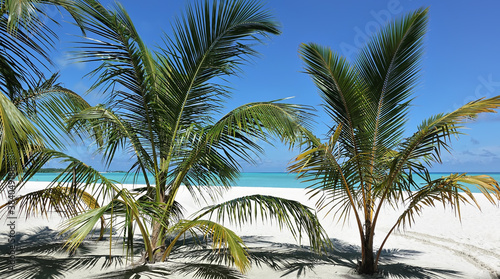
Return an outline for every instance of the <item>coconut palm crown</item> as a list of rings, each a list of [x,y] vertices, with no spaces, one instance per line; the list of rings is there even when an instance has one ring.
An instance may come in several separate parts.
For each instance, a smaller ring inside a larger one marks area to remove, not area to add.
[[[434,180],[430,178],[428,167],[441,162],[440,155],[442,150],[450,151],[450,137],[458,136],[463,125],[480,113],[491,112],[500,105],[500,96],[471,102],[452,112],[435,115],[422,122],[415,133],[405,138],[405,127],[412,98],[418,79],[427,23],[427,9],[419,9],[389,24],[370,40],[354,61],[350,62],[330,49],[313,43],[300,45],[300,54],[305,64],[305,69],[316,85],[324,102],[325,110],[335,125],[329,129],[328,139],[325,143],[306,130],[308,140],[304,141],[305,151],[296,158],[289,170],[314,183],[309,192],[311,196],[318,199],[317,205],[319,209],[334,213],[334,217],[341,219],[354,217],[359,232],[361,245],[361,259],[358,269],[360,273],[372,274],[376,271],[382,249],[388,237],[395,229],[410,225],[425,206],[433,206],[437,203],[452,207],[459,215],[461,203],[476,203],[469,186],[474,185],[492,202],[496,202],[500,196],[500,189],[496,181],[490,177],[481,175],[454,174]],[[405,205],[405,209],[379,245],[376,255],[373,250],[375,230],[384,205],[397,206]],[[423,179],[426,183],[416,184],[416,177]]]

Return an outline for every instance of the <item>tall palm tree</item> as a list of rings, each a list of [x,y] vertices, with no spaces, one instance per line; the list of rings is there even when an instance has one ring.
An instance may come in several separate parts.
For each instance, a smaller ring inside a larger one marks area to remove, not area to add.
[[[459,213],[460,205],[465,202],[476,203],[468,185],[477,186],[491,202],[496,202],[500,195],[500,189],[496,181],[488,176],[472,176],[465,174],[454,174],[434,180],[430,178],[428,168],[433,163],[440,163],[441,150],[450,150],[449,143],[451,136],[458,136],[463,125],[479,113],[492,112],[500,105],[500,96],[471,102],[452,112],[433,116],[423,122],[414,134],[405,138],[405,126],[413,92],[418,79],[419,67],[423,51],[422,45],[427,25],[427,9],[419,9],[390,24],[380,31],[360,52],[356,60],[351,63],[330,49],[313,43],[300,45],[300,54],[306,66],[306,71],[314,81],[324,101],[326,111],[336,125],[330,128],[327,141],[323,142],[310,132],[304,131],[308,137],[304,151],[288,169],[315,183],[310,190],[310,196],[318,198],[318,209],[335,212],[335,217],[342,218],[354,216],[359,232],[361,243],[361,260],[358,272],[368,274],[376,273],[381,251],[387,239],[395,229],[412,223],[424,206],[434,206],[436,202],[449,206]],[[404,204],[405,209],[378,248],[378,252],[374,254],[374,236],[381,209],[386,204],[393,206]],[[423,179],[426,183],[417,185],[415,177]]]
[[[233,263],[243,272],[248,269],[250,262],[242,240],[230,230],[217,222],[223,219],[236,224],[257,219],[274,219],[282,227],[287,228],[299,239],[306,233],[313,248],[320,249],[327,238],[312,210],[295,201],[260,195],[242,197],[203,209],[191,219],[183,219],[182,206],[176,200],[180,188],[185,186],[195,199],[215,199],[235,181],[240,169],[239,160],[252,162],[252,155],[262,151],[256,141],[267,142],[272,135],[291,145],[297,143],[301,125],[306,125],[310,115],[310,109],[277,101],[250,103],[230,111],[217,120],[213,116],[222,112],[224,100],[230,95],[229,88],[221,83],[227,77],[238,73],[242,64],[256,52],[250,44],[279,31],[271,16],[257,3],[238,0],[232,1],[204,1],[188,7],[184,16],[175,22],[173,36],[165,35],[163,48],[153,51],[142,41],[126,11],[118,3],[114,10],[108,10],[95,0],[80,1],[77,6],[82,13],[81,23],[90,38],[76,54],[82,62],[96,62],[101,64],[90,74],[97,78],[92,89],[103,88],[109,99],[105,104],[85,109],[72,117],[68,128],[79,134],[93,137],[108,164],[113,164],[116,153],[124,150],[130,153],[133,165],[129,171],[136,176],[142,176],[146,184],[139,194],[119,186],[79,160],[55,151],[45,152],[33,164],[32,170],[48,159],[59,158],[68,163],[67,171],[57,178],[71,186],[61,186],[55,182],[50,189],[17,198],[21,210],[29,214],[37,210],[43,212],[54,209],[64,214],[79,212],[78,216],[67,221],[65,232],[69,232],[68,248],[76,248],[105,217],[111,232],[122,229],[128,249],[133,247],[134,229],[138,229],[144,241],[145,253],[141,261],[152,262],[166,259],[181,235],[198,232],[211,239],[219,258]],[[63,209],[71,205],[65,201],[71,198],[78,202],[79,208]]]

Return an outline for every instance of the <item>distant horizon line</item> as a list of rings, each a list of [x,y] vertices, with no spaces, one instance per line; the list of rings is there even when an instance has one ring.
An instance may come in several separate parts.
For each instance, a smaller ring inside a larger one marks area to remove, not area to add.
[[[433,174],[440,173],[474,173],[478,174],[485,173],[495,173],[500,174],[500,171],[432,171],[428,172]],[[239,173],[288,173],[290,172],[282,171],[284,172],[276,171],[246,171],[248,172],[243,171]],[[100,171],[98,172],[105,173],[128,173],[128,171],[119,170],[117,171],[112,171],[108,170],[106,171]],[[39,172],[42,173],[60,173],[58,172]],[[291,173],[289,174],[294,174],[292,173]]]

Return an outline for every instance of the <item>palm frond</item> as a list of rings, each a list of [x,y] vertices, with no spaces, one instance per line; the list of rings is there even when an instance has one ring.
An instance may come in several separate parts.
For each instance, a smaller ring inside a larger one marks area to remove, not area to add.
[[[339,125],[327,143],[323,143],[310,132],[305,130],[307,149],[295,158],[294,162],[288,167],[288,171],[297,173],[300,179],[311,184],[308,188],[310,197],[317,199],[316,205],[319,210],[327,210],[327,214],[333,212],[335,218],[338,213],[340,219],[346,220],[350,213],[354,212],[359,227],[361,225],[359,217],[358,209],[363,207],[362,191],[360,191],[360,187],[359,176],[355,175],[358,169],[355,159],[347,159],[343,158],[339,149],[338,140],[341,135],[342,125]]]
[[[372,115],[366,116],[372,118],[367,123],[373,137],[372,141],[374,156],[379,157],[383,155],[387,149],[392,149],[401,140],[404,124],[406,123],[409,101],[417,82],[420,64],[423,53],[423,42],[427,24],[427,10],[419,9],[389,24],[374,37],[361,51],[356,63],[356,68],[367,89],[367,96],[372,107],[370,111]]]
[[[24,213],[26,217],[33,216],[47,216],[53,212],[67,218],[74,216],[82,212],[87,208],[93,209],[99,207],[98,202],[90,194],[80,190],[68,187],[55,186],[21,195],[12,200],[18,207],[17,209],[19,213]],[[9,204],[0,205],[0,210],[6,206]]]
[[[176,236],[163,254],[163,260],[165,260],[169,255],[177,241],[187,232],[189,232],[196,228],[203,236],[212,240],[212,248],[220,253],[225,253],[227,248],[228,255],[227,253],[225,259],[227,265],[233,264],[243,273],[249,270],[250,264],[246,247],[240,237],[237,236],[234,232],[219,224],[208,220],[194,219],[196,220],[185,220],[178,223],[168,230],[171,232],[176,232]]]
[[[19,180],[16,185],[16,190],[22,189],[27,182],[50,160],[59,160],[63,165],[67,164],[65,169],[55,177],[48,187],[58,186],[71,187],[73,191],[82,191],[90,193],[96,200],[100,202],[111,197],[122,189],[116,185],[117,182],[107,178],[98,171],[78,159],[58,151],[48,149],[44,149],[31,155],[28,162],[26,162],[22,175],[19,176]],[[4,180],[0,186],[0,190],[4,190],[7,185]]]
[[[335,123],[342,124],[343,127],[340,142],[351,156],[357,156],[362,151],[367,149],[365,141],[362,137],[364,133],[367,109],[369,108],[363,95],[363,85],[359,77],[356,69],[347,61],[329,48],[320,46],[312,43],[310,44],[302,44],[300,48],[300,54],[302,59],[306,65],[306,71],[311,77],[318,88],[325,103],[325,109]]]
[[[77,24],[80,25],[81,17],[74,5],[74,1],[66,0],[4,0],[0,2],[0,45],[2,50],[0,52],[0,63],[3,67],[0,71],[0,86],[1,90],[10,91],[15,91],[21,88],[22,83],[31,86],[35,85],[38,80],[43,77],[42,68],[47,68],[46,63],[53,64],[49,56],[49,51],[53,49],[55,42],[58,38],[56,34],[47,23],[57,23],[52,14],[47,11],[47,7],[59,9],[61,7],[68,11]]]
[[[7,0],[2,2],[2,14],[0,17],[0,45],[3,49],[0,52],[0,61],[5,65],[10,64],[7,70],[0,71],[0,79],[3,90],[9,91],[19,89],[21,84],[34,84],[43,74],[40,67],[45,67],[44,62],[51,62],[48,53],[50,49],[52,49],[57,36],[44,22],[43,18],[45,17],[38,1],[19,1]]]
[[[166,45],[161,53],[163,57],[160,61],[160,69],[163,86],[168,95],[159,98],[161,107],[166,111],[165,116],[167,121],[172,124],[169,133],[172,143],[176,136],[183,128],[193,123],[205,122],[210,119],[209,113],[221,109],[220,102],[227,95],[228,91],[218,84],[210,83],[213,79],[235,74],[239,71],[239,66],[245,62],[246,57],[252,56],[257,53],[247,42],[258,40],[260,36],[279,33],[277,25],[269,14],[256,2],[238,1],[216,1],[212,3],[208,1],[188,7],[184,16],[176,20],[174,26],[174,36],[165,38]]]
[[[63,87],[57,82],[58,74],[56,73],[46,80],[41,80],[33,87],[22,91],[15,95],[12,101],[28,118],[34,122],[37,127],[44,133],[46,139],[60,148],[62,145],[61,137],[67,136],[66,129],[66,121],[70,115],[89,107],[88,103],[79,95],[74,92]]]
[[[110,205],[104,205],[104,206],[88,210],[65,221],[61,225],[62,229],[60,234],[68,234],[68,239],[66,245],[69,250],[75,250],[87,237],[94,229],[96,225],[101,219],[105,217],[106,212],[109,211]],[[110,235],[113,233],[110,231]]]
[[[310,128],[311,117],[313,116],[311,112],[311,107],[282,103],[283,99],[269,102],[259,102],[246,104],[235,109],[228,113],[215,123],[210,131],[209,141],[217,140],[222,135],[227,134],[234,137],[245,135],[251,139],[267,141],[269,137],[277,138],[286,143],[294,144],[296,140],[300,140],[300,133],[303,128]]]
[[[155,216],[161,216],[161,210],[158,210],[158,205],[145,202],[139,202],[132,193],[125,189],[121,189],[112,198],[108,203],[98,208],[88,210],[64,222],[62,226],[61,234],[68,234],[68,238],[65,245],[68,250],[74,250],[79,246],[94,229],[98,221],[109,216],[109,220],[108,224],[110,231],[110,236],[109,240],[111,246],[112,240],[112,234],[113,230],[123,232],[128,257],[133,257],[132,253],[134,236],[134,223],[139,229],[140,233],[144,241],[144,247],[151,260],[153,256],[153,248],[149,239],[149,232],[143,218],[145,216],[152,218],[161,224],[166,225],[163,221]],[[123,218],[123,221],[119,221],[118,217]]]
[[[257,195],[251,196],[244,196],[215,205],[207,207],[197,214],[198,218],[205,216],[215,217],[216,221],[221,222],[228,222],[240,226],[244,223],[251,223],[258,220],[271,222],[275,221],[278,225],[280,229],[288,229],[297,241],[301,241],[303,236],[307,236],[311,247],[315,250],[319,252],[329,245],[329,241],[315,214],[311,209],[296,201],[271,196]]]
[[[140,134],[141,127],[135,127],[124,118],[122,113],[118,113],[104,106],[100,105],[99,106],[88,108],[72,116],[68,123],[68,129],[73,130],[80,134],[87,134],[94,139],[99,148],[98,151],[102,152],[107,164],[111,164],[117,151],[125,150],[132,153],[136,159],[141,173],[145,179],[147,185],[149,185],[149,180],[147,174],[153,172],[154,168],[148,143],[144,141]]]
[[[437,203],[441,203],[445,209],[448,206],[452,208],[457,216],[461,219],[460,211],[461,205],[465,203],[473,204],[479,208],[479,204],[476,200],[473,193],[469,187],[474,186],[478,188],[487,198],[492,204],[497,204],[500,199],[500,188],[498,182],[491,177],[486,175],[472,176],[465,174],[451,174],[451,175],[426,182],[426,184],[414,192],[407,192],[404,198],[406,201],[406,208],[398,218],[396,222],[385,237],[381,245],[383,247],[388,238],[395,229],[401,227],[410,226],[415,222],[415,218],[422,213],[423,207],[435,207]],[[377,261],[380,256],[381,250],[377,254]]]
[[[147,122],[147,118],[154,118],[149,108],[151,100],[151,85],[155,83],[148,80],[154,79],[155,75],[154,61],[151,52],[146,48],[127,13],[119,3],[111,10],[104,8],[99,2],[92,0],[78,2],[78,7],[86,16],[82,23],[87,33],[96,35],[96,37],[84,37],[85,41],[78,43],[84,45],[74,52],[76,59],[80,62],[101,62],[100,66],[93,70],[89,75],[98,77],[91,89],[102,87],[106,90],[112,88],[117,83],[128,90],[110,90],[108,103],[118,110],[128,111],[127,120],[138,126],[147,124],[148,128],[152,125],[151,121]]]
[[[427,177],[428,171],[424,164],[430,165],[434,162],[441,162],[440,156],[442,148],[450,153],[450,148],[449,143],[452,136],[457,136],[461,134],[460,130],[467,121],[474,118],[481,113],[492,112],[500,106],[500,96],[496,96],[488,99],[481,99],[474,101],[468,103],[454,111],[446,114],[439,114],[426,120],[418,127],[418,131],[399,145],[397,155],[392,159],[388,170],[384,180],[376,190],[381,198],[380,203],[385,202],[386,198],[393,204],[395,198],[401,198],[403,191],[411,190],[408,183],[404,184],[399,183],[402,173],[407,172],[422,173]],[[379,206],[375,215],[376,220],[381,207]]]
[[[500,188],[497,182],[492,177],[484,175],[471,176],[464,174],[453,174],[431,181],[426,185],[408,197],[410,201],[409,205],[405,211],[398,220],[400,226],[411,225],[414,219],[414,214],[420,214],[423,205],[428,206],[435,206],[435,202],[441,203],[445,207],[449,206],[454,210],[456,215],[460,218],[461,216],[460,210],[461,204],[466,203],[473,204],[478,207],[480,207],[473,194],[470,187],[477,187],[487,198],[493,204],[497,204],[500,196]]]
[[[357,210],[353,207],[357,204],[365,204],[370,198],[367,182],[372,179],[363,171],[370,168],[370,134],[367,128],[371,108],[365,96],[366,88],[356,68],[343,58],[329,48],[310,43],[312,44],[302,44],[299,51],[302,59],[306,65],[306,72],[310,75],[320,92],[325,104],[325,110],[336,124],[342,127],[338,142],[338,153],[343,157],[340,161],[349,160],[346,169],[351,171],[343,178],[358,182],[353,185],[359,185],[359,191],[350,194],[350,203],[358,216]],[[362,206],[366,217],[369,211],[366,206]],[[354,200],[354,194],[359,194],[362,198]],[[334,133],[335,126],[329,130],[330,134]]]
[[[23,167],[30,156],[34,153],[39,151],[43,146],[43,138],[41,133],[36,128],[14,105],[5,95],[0,93],[0,157],[3,161],[0,165],[0,172],[4,177],[10,170],[14,170],[14,173],[22,173]]]
[[[468,121],[474,118],[480,113],[495,112],[496,108],[500,107],[500,96],[496,96],[488,99],[481,99],[474,101],[468,103],[454,111],[446,114],[439,114],[424,121],[418,128],[418,132],[407,139],[400,145],[399,155],[395,158],[391,167],[391,172],[390,179],[393,179],[393,175],[399,172],[409,160],[415,161],[422,160],[426,163],[440,162],[440,155],[441,147],[449,151],[449,141],[453,135],[460,135],[459,129]]]
[[[257,139],[268,142],[270,137],[280,137],[284,143],[288,141],[291,145],[298,139],[301,131],[301,124],[307,125],[310,115],[309,110],[300,106],[272,101],[246,104],[231,111],[214,124],[207,127],[202,127],[192,124],[181,134],[177,142],[179,148],[175,148],[176,151],[169,166],[172,168],[171,176],[175,180],[167,184],[171,186],[169,197],[174,198],[174,193],[182,181],[190,191],[195,188],[191,185],[212,186],[231,186],[237,177],[239,166],[235,157],[245,160],[249,160],[251,154],[257,154],[263,150],[256,144]],[[205,193],[212,195],[213,189],[218,191],[219,187],[202,188]]]

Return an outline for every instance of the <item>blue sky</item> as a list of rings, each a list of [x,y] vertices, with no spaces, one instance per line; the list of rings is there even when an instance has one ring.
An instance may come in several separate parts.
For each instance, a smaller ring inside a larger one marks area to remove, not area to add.
[[[313,106],[318,109],[316,134],[322,135],[331,124],[320,108],[321,100],[310,78],[302,72],[303,66],[297,51],[301,43],[313,42],[328,46],[352,60],[358,48],[384,23],[420,7],[429,7],[429,26],[425,42],[426,50],[422,63],[421,82],[415,93],[415,98],[407,126],[408,136],[413,132],[421,121],[432,115],[442,112],[449,112],[474,99],[500,95],[500,25],[498,21],[500,2],[491,0],[474,3],[470,1],[412,1],[408,0],[352,1],[314,0],[309,1],[271,0],[265,5],[282,25],[282,34],[272,38],[258,49],[262,55],[251,64],[243,67],[244,72],[240,77],[230,79],[234,92],[233,99],[227,103],[228,109],[252,101],[263,101],[295,96],[291,102]],[[478,120],[468,125],[467,135],[453,142],[453,155],[443,154],[443,164],[433,166],[432,171],[461,172],[500,172],[500,116],[496,114],[482,115]],[[142,37],[151,47],[161,45],[163,32],[171,32],[170,24],[176,15],[180,14],[187,1],[158,0],[138,1],[120,1],[129,13]],[[92,68],[88,65],[68,63],[70,42],[78,39],[64,34],[77,33],[75,29],[63,25],[57,32],[62,35],[58,53],[53,56],[65,87],[82,94],[89,88],[92,82],[89,78],[82,78]],[[284,171],[288,162],[297,154],[297,150],[290,151],[279,142],[274,147],[266,146],[266,154],[262,155],[257,166],[244,165],[244,171]],[[92,155],[86,143],[69,147],[68,153],[77,156],[98,169],[102,169],[99,155]],[[110,170],[127,170],[128,155],[122,155]],[[91,91],[85,98],[94,105],[101,101],[101,96]]]

